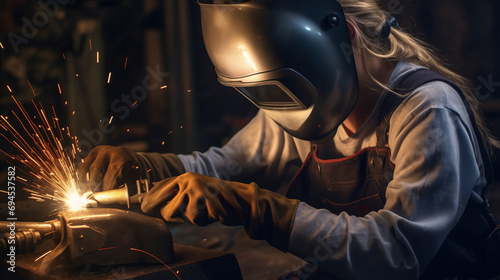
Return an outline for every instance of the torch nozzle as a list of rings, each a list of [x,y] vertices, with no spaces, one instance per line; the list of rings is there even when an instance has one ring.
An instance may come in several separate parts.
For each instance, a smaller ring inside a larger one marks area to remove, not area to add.
[[[150,184],[149,180],[136,180],[136,186],[125,184],[121,187],[117,189],[110,190],[98,192],[90,192],[83,194],[87,199],[87,208],[96,208],[105,205],[118,204],[123,205],[127,205],[127,208],[130,208],[132,204],[142,204],[143,198],[150,189]]]

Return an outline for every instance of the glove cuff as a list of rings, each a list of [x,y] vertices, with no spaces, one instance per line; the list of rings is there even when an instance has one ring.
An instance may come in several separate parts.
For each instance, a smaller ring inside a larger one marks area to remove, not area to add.
[[[137,155],[141,168],[141,172],[144,178],[148,179],[152,182],[156,182],[171,177],[180,175],[186,172],[184,166],[179,158],[175,154],[169,153],[164,154],[154,153],[148,153],[138,152]]]
[[[243,224],[249,236],[254,239],[263,239],[267,240],[269,244],[285,252],[287,251],[291,231],[298,206],[300,201],[295,199],[290,199],[284,196],[269,190],[261,189],[254,183],[250,183],[247,187],[248,192],[246,195],[240,192],[240,197],[253,201],[250,203],[252,209],[250,215],[250,220],[246,223],[243,219]]]
[[[301,201],[293,199],[288,199],[287,203],[286,208],[279,217],[277,217],[280,221],[276,221],[273,236],[272,234],[272,239],[268,240],[268,243],[274,247],[286,253],[288,250],[289,241],[294,222],[295,217],[298,206]]]

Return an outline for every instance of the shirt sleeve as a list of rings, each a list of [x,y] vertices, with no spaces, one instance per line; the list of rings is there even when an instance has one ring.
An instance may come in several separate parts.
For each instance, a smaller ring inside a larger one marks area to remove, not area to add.
[[[387,187],[386,194],[387,201],[383,209],[362,217],[348,216],[345,212],[338,215],[333,214],[326,210],[315,209],[304,203],[299,204],[289,243],[289,251],[329,274],[342,279],[418,279],[439,249],[442,243],[459,219],[474,189],[483,186],[485,182],[481,167],[481,162],[477,147],[477,140],[472,132],[467,113],[459,96],[452,88],[442,82],[433,82],[418,89],[400,105],[391,118],[389,137],[389,144],[392,153],[391,160],[395,164],[394,177]]]
[[[193,172],[222,179],[249,183],[250,182],[255,182],[261,187],[276,190],[291,176],[297,171],[301,163],[295,142],[296,140],[285,132],[262,111],[259,111],[256,116],[225,145],[221,148],[217,147],[212,147],[207,151],[203,153],[199,152],[195,152],[189,155],[178,155],[184,166],[187,172]]]

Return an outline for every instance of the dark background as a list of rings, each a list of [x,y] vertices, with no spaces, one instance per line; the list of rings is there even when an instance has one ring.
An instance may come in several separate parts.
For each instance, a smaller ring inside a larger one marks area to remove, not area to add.
[[[257,109],[234,90],[219,85],[212,65],[207,56],[201,35],[198,4],[193,0],[151,0],[143,1],[121,0],[71,0],[47,1],[58,5],[43,6],[36,0],[0,1],[0,41],[4,47],[0,49],[0,112],[7,115],[14,106],[11,94],[29,108],[34,95],[48,109],[53,106],[61,124],[69,127],[73,135],[77,135],[80,142],[83,156],[98,144],[126,145],[136,150],[145,151],[188,153],[194,150],[205,151],[208,147],[222,145],[253,117]],[[500,119],[500,36],[500,2],[495,0],[474,1],[470,0],[386,0],[379,3],[396,17],[403,28],[436,47],[440,57],[444,58],[455,71],[469,78],[483,106],[484,113],[491,130],[499,137]],[[2,170],[6,169],[6,157],[1,154]],[[5,142],[1,142],[3,150],[9,150]],[[101,126],[112,118],[111,125]]]
[[[51,14],[36,1],[0,1],[0,40],[4,47],[0,52],[0,105],[3,112],[12,105],[8,84],[18,100],[25,102],[34,97],[28,81],[45,107],[54,106],[61,121],[67,123],[80,140],[88,140],[93,144],[130,145],[139,150],[185,152],[204,150],[213,145],[221,145],[257,112],[248,102],[233,90],[219,85],[211,64],[205,52],[201,35],[197,1],[125,1],[114,0],[60,1],[70,3],[49,7]],[[470,79],[474,87],[478,89],[478,98],[482,101],[486,117],[495,131],[498,121],[499,105],[500,58],[498,52],[500,45],[500,1],[444,0],[440,1],[420,0],[384,0],[380,4],[398,19],[402,27],[433,45],[454,70]],[[143,87],[143,79],[149,75],[146,66],[169,74],[160,81],[149,79],[156,86],[147,92],[147,96],[132,107],[134,95],[142,98],[144,91],[136,91],[136,86]],[[96,130],[100,120],[108,120],[112,115],[114,130],[110,133],[102,131],[102,141]],[[30,22],[37,30],[32,33],[25,22]],[[44,13],[48,19],[46,24],[39,13]],[[57,84],[61,85],[63,94],[59,94]],[[23,36],[21,41],[11,34]],[[111,81],[106,82],[111,71]],[[96,58],[99,51],[99,64]]]

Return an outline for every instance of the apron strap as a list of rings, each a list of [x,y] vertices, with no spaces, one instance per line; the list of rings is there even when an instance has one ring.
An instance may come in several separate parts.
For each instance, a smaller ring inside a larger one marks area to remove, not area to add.
[[[485,175],[488,185],[492,184],[494,177],[493,166],[489,155],[484,144],[483,137],[479,130],[475,119],[473,115],[473,111],[462,90],[447,78],[427,68],[421,68],[407,74],[394,85],[391,89],[398,93],[399,95],[388,92],[382,106],[379,122],[380,124],[376,131],[377,135],[377,147],[386,147],[388,142],[389,124],[391,116],[397,108],[405,99],[409,94],[419,87],[430,82],[439,81],[443,82],[451,86],[458,93],[466,107],[472,127],[479,144],[479,147],[485,170]],[[485,189],[483,196],[486,191]]]

